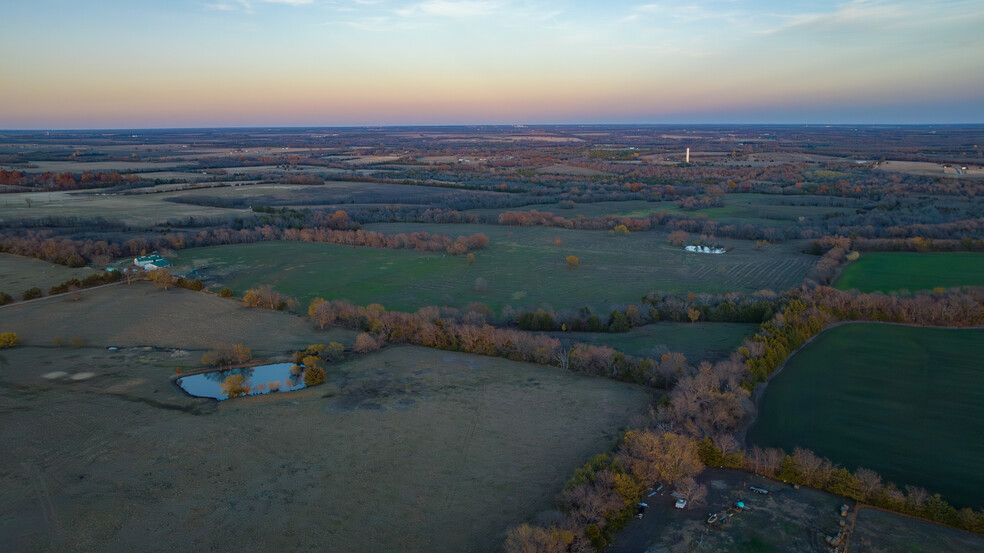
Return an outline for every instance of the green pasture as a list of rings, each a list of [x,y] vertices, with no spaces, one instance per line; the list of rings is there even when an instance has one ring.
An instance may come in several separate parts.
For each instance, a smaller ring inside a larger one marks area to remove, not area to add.
[[[835,287],[842,290],[856,289],[863,292],[907,290],[912,291],[930,289],[938,287],[948,288],[963,286],[984,286],[984,254],[966,252],[940,253],[890,252],[863,253],[861,258],[846,267],[840,277],[835,283]]]
[[[901,486],[908,484],[924,487],[959,506],[984,507],[984,471],[980,470],[984,452],[984,396],[980,392],[984,384],[984,329],[949,329],[858,323],[840,326],[826,331],[789,360],[784,369],[770,382],[761,402],[758,418],[747,436],[751,444],[782,447],[788,451],[797,446],[808,448],[852,470],[860,466],[872,469]]]
[[[556,332],[551,334],[567,344],[578,342],[601,346],[608,346],[631,355],[658,359],[662,354],[670,351],[683,353],[690,362],[720,359],[726,357],[740,346],[743,340],[755,334],[758,328],[758,324],[744,323],[711,323],[707,322],[687,323],[661,322],[631,329],[629,332],[619,333]]]
[[[784,290],[801,282],[817,258],[796,252],[793,245],[772,246],[759,250],[747,242],[734,242],[734,249],[723,255],[694,254],[668,245],[664,234],[649,232],[617,237],[606,231],[578,231],[537,227],[510,227],[474,225],[379,224],[367,228],[392,232],[428,231],[453,236],[483,232],[490,236],[490,248],[475,253],[475,262],[470,265],[465,256],[402,250],[359,248],[314,243],[272,242],[182,250],[170,257],[178,272],[198,268],[211,279],[207,283],[229,286],[239,294],[248,288],[267,284],[306,303],[315,297],[344,298],[359,304],[380,303],[391,309],[412,310],[429,305],[461,306],[480,301],[499,311],[503,306],[526,307],[580,308],[585,305],[606,312],[614,305],[639,302],[646,293],[655,290],[722,293],[731,291]],[[566,256],[577,255],[581,266],[569,269]]]

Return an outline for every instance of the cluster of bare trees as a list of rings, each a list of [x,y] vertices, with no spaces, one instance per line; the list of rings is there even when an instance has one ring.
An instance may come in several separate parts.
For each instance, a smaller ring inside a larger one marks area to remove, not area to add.
[[[733,450],[725,455],[709,438],[700,443],[701,459],[708,464],[724,464],[775,479],[825,490],[858,501],[899,512],[918,516],[974,532],[984,533],[984,511],[975,511],[969,508],[955,509],[938,494],[931,494],[921,487],[906,485],[901,489],[893,483],[884,481],[880,474],[868,468],[858,468],[852,472],[807,449],[797,447],[790,454],[778,448],[762,448],[755,446],[746,451]]]
[[[658,415],[660,423],[663,427],[695,437],[716,436],[732,433],[752,408],[749,391],[741,386],[748,372],[747,367],[735,358],[712,364],[705,362],[698,366],[696,372],[680,376],[668,397],[669,401],[659,408]]]
[[[365,307],[338,300],[330,301],[315,299],[311,304],[308,312],[312,322],[322,328],[328,325],[337,325],[364,330],[375,342],[407,343],[440,349],[469,352],[543,364],[554,364],[556,357],[561,350],[560,341],[545,335],[536,335],[508,329],[496,328],[486,323],[485,314],[477,310],[462,313],[448,308],[425,307],[414,313],[388,311],[377,303]]]
[[[692,478],[705,468],[699,457],[697,442],[689,437],[659,431],[629,430],[613,455],[601,454],[590,459],[568,482],[559,500],[564,514],[561,520],[549,527],[522,525],[510,530],[504,547],[508,553],[531,552],[559,552],[601,550],[612,540],[614,528],[631,516],[635,506],[656,483],[671,487],[698,505],[706,494],[706,488],[696,483]]]
[[[558,366],[566,370],[668,389],[678,378],[694,373],[683,354],[669,352],[656,359],[632,357],[607,346],[597,346],[578,343],[565,350],[559,340],[550,336],[496,327],[488,324],[489,311],[483,304],[473,304],[463,312],[453,308],[425,307],[414,313],[388,311],[381,305],[358,306],[342,300],[327,301],[316,297],[309,306],[308,313],[313,323],[321,328],[331,325],[344,326],[364,331],[356,351],[372,351],[384,343],[407,343],[424,346]]]
[[[675,201],[675,204],[685,211],[694,211],[714,207],[720,207],[724,205],[723,197],[720,193],[715,195],[701,195],[684,197]]]
[[[244,294],[242,300],[242,304],[247,307],[259,307],[277,310],[282,310],[295,311],[299,305],[297,299],[287,295],[282,294],[269,285],[263,285],[257,288],[247,290]]]
[[[479,233],[469,236],[459,236],[453,241],[450,237],[422,232],[391,234],[360,230],[349,231],[316,228],[314,229],[287,229],[283,232],[282,239],[291,241],[316,242],[365,247],[395,249],[413,249],[423,251],[445,251],[455,256],[471,251],[484,249],[489,243],[486,235]]]

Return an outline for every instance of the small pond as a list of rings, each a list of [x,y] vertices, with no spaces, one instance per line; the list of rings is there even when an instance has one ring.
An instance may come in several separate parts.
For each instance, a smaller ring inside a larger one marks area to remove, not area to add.
[[[295,369],[294,363],[279,363],[275,364],[205,373],[178,378],[176,383],[191,396],[212,398],[220,400],[246,395],[255,395],[281,391],[292,391],[305,388],[303,371]]]

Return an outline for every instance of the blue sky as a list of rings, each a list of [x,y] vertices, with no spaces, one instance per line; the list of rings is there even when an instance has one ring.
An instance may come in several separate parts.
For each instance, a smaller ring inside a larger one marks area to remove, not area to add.
[[[0,128],[85,128],[201,126],[523,123],[984,123],[984,2],[960,0],[749,1],[645,2],[521,2],[505,0],[233,0],[121,1],[10,0],[0,10]]]

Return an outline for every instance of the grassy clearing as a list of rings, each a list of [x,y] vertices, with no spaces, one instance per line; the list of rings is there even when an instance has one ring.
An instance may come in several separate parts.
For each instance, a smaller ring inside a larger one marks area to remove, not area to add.
[[[240,551],[494,551],[507,528],[550,508],[565,479],[592,454],[609,449],[632,414],[642,412],[649,398],[642,388],[511,361],[408,347],[395,348],[330,366],[327,384],[301,391],[213,403],[186,397],[167,382],[170,362],[167,353],[142,352],[139,348],[117,352],[25,347],[2,352],[0,382],[6,412],[0,423],[4,439],[19,444],[0,458],[0,513],[0,540],[10,551],[131,551],[145,549],[147,543],[167,543],[170,549]],[[71,356],[86,355],[85,369],[98,374],[85,382],[47,381],[39,375],[75,363]]]
[[[836,534],[840,517],[837,511],[845,499],[825,492],[806,488],[796,490],[783,483],[738,471],[725,469],[707,469],[696,479],[708,487],[708,496],[704,503],[681,510],[673,507],[674,500],[665,487],[662,493],[647,499],[650,506],[643,519],[633,519],[616,537],[615,542],[605,550],[609,553],[634,553],[642,551],[679,551],[799,553],[829,553],[832,549],[824,542],[823,533]],[[724,511],[738,499],[743,500],[749,508],[723,523],[706,524],[708,513]],[[764,496],[748,492],[749,485],[770,489],[772,493]]]
[[[980,491],[984,488],[984,476],[979,467],[984,454],[984,416],[984,397],[979,392],[984,383],[980,360],[984,357],[984,330],[923,328],[861,323],[845,325],[828,330],[791,359],[769,385],[761,403],[758,419],[748,433],[749,442],[763,446],[778,446],[790,450],[796,446],[806,447],[852,469],[860,466],[874,469],[892,482],[922,486],[959,506],[981,507]]]
[[[984,537],[968,532],[925,521],[875,509],[863,508],[859,512],[851,542],[851,550],[863,551],[869,553],[919,553],[931,551],[945,551],[949,553],[972,553],[984,551]]]
[[[836,288],[843,290],[857,289],[864,292],[908,290],[912,291],[930,289],[937,287],[984,286],[984,254],[976,253],[926,253],[904,252],[873,252],[864,254],[859,260],[847,266],[835,284]]]
[[[33,346],[53,346],[59,341],[67,343],[73,338],[80,338],[89,346],[104,348],[110,346],[143,346],[205,350],[227,344],[242,343],[254,349],[254,355],[267,356],[303,348],[310,344],[336,341],[352,345],[355,333],[345,330],[317,331],[304,319],[281,312],[241,307],[237,301],[180,289],[161,291],[144,281],[130,285],[119,285],[0,309],[0,332],[13,331],[20,336],[22,343]],[[197,358],[181,360],[180,365],[197,364]]]
[[[658,358],[667,351],[681,352],[691,361],[720,359],[726,357],[738,348],[743,340],[756,332],[759,325],[740,323],[683,323],[661,322],[631,329],[625,333],[596,333],[564,332],[550,333],[565,343],[581,342],[596,345],[605,345],[635,356]]]
[[[96,272],[90,268],[79,268],[75,269],[32,258],[0,253],[0,291],[7,293],[19,300],[22,292],[36,286],[42,289],[46,293],[51,286],[60,284],[72,278],[82,279]]]
[[[482,232],[490,236],[490,248],[476,253],[476,261],[471,266],[463,256],[400,250],[355,249],[351,247],[305,243],[265,243],[180,250],[173,258],[178,271],[201,267],[212,283],[227,285],[239,292],[261,284],[270,284],[305,303],[314,297],[344,298],[360,304],[381,303],[390,309],[411,310],[428,305],[463,305],[481,301],[493,308],[549,305],[555,308],[578,308],[587,305],[607,312],[614,305],[639,302],[648,291],[703,292],[753,291],[765,288],[786,289],[802,281],[817,258],[795,252],[793,243],[758,249],[746,242],[733,242],[734,250],[722,255],[693,254],[668,245],[664,234],[649,232],[617,237],[602,231],[577,231],[538,227],[509,227],[478,225],[391,224],[367,225],[367,229],[392,233],[424,231],[452,236]],[[565,257],[572,254],[580,258],[580,267],[569,269]],[[475,289],[479,277],[488,282],[485,290]]]

